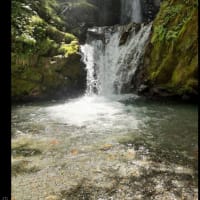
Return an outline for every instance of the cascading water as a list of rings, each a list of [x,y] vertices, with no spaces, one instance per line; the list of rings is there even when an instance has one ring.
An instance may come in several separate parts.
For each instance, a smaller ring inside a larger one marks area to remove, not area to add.
[[[103,96],[108,96],[114,94],[126,93],[131,91],[131,81],[137,68],[141,62],[144,52],[145,45],[150,33],[151,27],[151,23],[146,25],[138,23],[142,23],[142,17],[141,4],[140,0],[122,0],[121,3],[121,24],[128,23],[131,24],[125,25],[119,26],[119,25],[108,27],[96,27],[88,30],[88,32],[86,44],[81,46],[81,50],[83,54],[83,60],[86,65],[87,73],[87,89],[86,94],[90,95],[96,93]]]
[[[128,91],[130,86],[131,81],[135,71],[139,65],[144,52],[144,48],[147,40],[150,33],[151,28],[151,24],[145,25],[133,24],[122,26],[106,27],[89,29],[87,43],[80,48],[84,56],[84,60],[88,72],[87,77],[87,94],[97,93],[104,96],[107,96],[111,94],[117,94]],[[97,35],[94,40],[93,34],[94,33]]]
[[[121,14],[120,21],[123,25],[124,24],[131,22],[141,23],[142,21],[142,13],[141,4],[141,0],[121,0]]]

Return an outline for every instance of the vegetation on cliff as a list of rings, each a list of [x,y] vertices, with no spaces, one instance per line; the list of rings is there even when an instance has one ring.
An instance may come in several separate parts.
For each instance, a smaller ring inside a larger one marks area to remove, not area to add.
[[[171,95],[176,95],[181,96],[183,95],[194,96],[198,94],[198,73],[197,44],[198,4],[196,0],[164,0],[161,5],[160,10],[153,24],[153,29],[152,33],[151,40],[146,50],[145,60],[144,63],[146,70],[146,77],[147,81],[151,88],[158,88],[166,91]]]
[[[86,38],[86,32],[88,27],[99,26],[107,26],[117,24],[119,23],[120,15],[120,0],[58,0],[59,6],[59,15],[63,20],[65,23],[66,30],[69,30],[75,35],[82,41],[84,42]]]
[[[46,96],[55,92],[59,89],[64,89],[66,93],[67,91],[75,88],[80,90],[83,84],[79,85],[84,81],[84,72],[83,67],[80,61],[80,57],[77,53],[79,49],[79,43],[77,37],[69,33],[64,32],[60,29],[65,25],[63,21],[57,14],[59,7],[55,0],[45,1],[33,1],[33,2],[26,0],[12,0],[12,25],[11,29],[12,37],[12,50],[11,54],[12,58],[12,99],[23,99],[29,97],[37,97]]]
[[[118,0],[114,9],[112,5],[114,0],[39,0],[35,1],[25,0],[12,0],[12,21],[11,25],[12,41],[12,95],[13,99],[23,99],[27,97],[41,97],[46,95],[53,94],[58,91],[65,93],[75,90],[83,90],[85,85],[85,80],[86,74],[83,65],[80,61],[79,48],[79,41],[85,41],[87,27],[96,26],[113,25],[119,21],[120,1]],[[133,79],[138,79],[133,84],[141,86],[143,82],[146,86],[142,89],[150,88],[148,94],[162,95],[164,90],[165,95],[186,96],[197,96],[198,79],[197,44],[197,38],[198,4],[197,0],[163,0],[158,14],[153,23],[152,33],[144,58],[144,64],[139,76]]]

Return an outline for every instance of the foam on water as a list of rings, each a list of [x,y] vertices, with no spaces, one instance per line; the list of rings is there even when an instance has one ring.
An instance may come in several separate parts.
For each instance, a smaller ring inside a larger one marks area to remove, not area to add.
[[[110,99],[106,98],[102,96],[92,95],[94,96],[89,96],[85,95],[85,96],[71,101],[66,103],[48,107],[47,106],[46,110],[51,118],[62,121],[64,123],[79,126],[91,126],[97,129],[107,128],[122,129],[127,129],[127,125],[130,128],[135,129],[137,128],[138,122],[137,118],[134,114],[134,109],[132,109],[132,113],[130,113],[127,107],[122,103],[116,101],[117,97],[115,95]],[[124,97],[118,96],[118,100],[126,98]]]

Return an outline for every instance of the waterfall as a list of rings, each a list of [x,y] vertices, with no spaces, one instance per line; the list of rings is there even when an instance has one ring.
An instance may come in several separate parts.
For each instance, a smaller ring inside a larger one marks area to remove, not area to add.
[[[95,27],[88,30],[86,44],[81,46],[81,51],[83,54],[83,60],[86,65],[87,72],[87,90],[86,92],[88,95],[95,94],[106,96],[113,94],[127,93],[132,92],[132,81],[136,70],[141,63],[143,56],[146,42],[149,37],[151,29],[152,24],[150,23],[145,25],[141,23],[142,21],[142,17],[141,4],[140,0],[121,0],[121,24],[130,23],[126,25],[118,25],[107,27]]]
[[[151,28],[151,24],[143,25],[133,23],[128,25],[123,26],[103,27],[94,28],[88,30],[88,35],[86,44],[81,46],[81,50],[84,56],[83,57],[87,70],[87,94],[91,95],[92,94],[97,93],[100,95],[107,96],[111,94],[117,94],[130,91],[131,85],[131,81],[135,71],[139,65],[141,61],[142,57],[144,53],[144,49],[145,45],[150,33]]]
[[[141,0],[121,0],[121,12],[120,23],[122,24],[126,24],[132,22],[141,23],[142,21],[142,13],[141,4]]]

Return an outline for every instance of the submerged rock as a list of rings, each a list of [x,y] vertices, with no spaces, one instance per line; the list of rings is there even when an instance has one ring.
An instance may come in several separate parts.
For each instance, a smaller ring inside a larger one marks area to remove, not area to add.
[[[57,200],[61,199],[57,196],[52,195],[47,197],[46,196],[45,200]]]
[[[100,146],[100,150],[105,151],[106,151],[112,148],[114,146],[111,144],[107,144],[103,145],[101,148]]]

